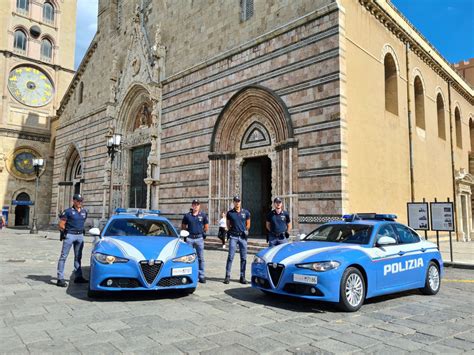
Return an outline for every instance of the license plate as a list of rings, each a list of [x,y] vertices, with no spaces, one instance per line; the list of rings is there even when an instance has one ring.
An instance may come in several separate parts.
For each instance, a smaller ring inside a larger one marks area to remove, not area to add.
[[[317,276],[304,275],[300,274],[293,274],[293,281],[298,282],[310,284],[317,284]]]
[[[172,276],[175,276],[188,275],[192,274],[192,268],[190,267],[186,267],[184,268],[173,268],[172,271]]]

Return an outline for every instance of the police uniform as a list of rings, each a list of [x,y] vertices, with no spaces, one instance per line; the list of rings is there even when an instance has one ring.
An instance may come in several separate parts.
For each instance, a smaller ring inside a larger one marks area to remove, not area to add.
[[[287,243],[287,233],[288,225],[291,220],[288,212],[282,209],[279,214],[275,209],[268,213],[266,220],[270,224],[269,239],[269,246],[272,247],[280,244]]]
[[[229,283],[233,259],[238,245],[240,250],[240,282],[244,284],[246,283],[245,277],[247,253],[247,240],[248,232],[246,226],[247,221],[250,220],[250,212],[242,208],[238,211],[234,208],[228,211],[226,217],[230,228],[228,232],[229,240],[229,249],[226,267],[226,274],[224,283]],[[240,201],[240,198],[234,196],[234,201]]]
[[[204,226],[209,224],[208,217],[206,213],[200,211],[195,215],[191,212],[186,213],[183,217],[182,221],[182,225],[187,226],[186,230],[190,233],[186,240],[186,243],[195,249],[198,258],[199,268],[199,278],[200,282],[205,282],[205,277],[204,246],[204,241],[205,235]]]
[[[66,222],[64,232],[65,238],[63,241],[62,248],[57,268],[58,286],[60,281],[64,282],[64,270],[67,257],[72,246],[74,247],[74,262],[75,282],[82,283],[88,281],[83,278],[81,264],[82,254],[84,243],[84,224],[88,214],[86,209],[82,208],[78,210],[73,207],[67,209],[60,215],[60,219]],[[82,197],[79,195],[73,195],[76,201],[78,197],[82,202]]]

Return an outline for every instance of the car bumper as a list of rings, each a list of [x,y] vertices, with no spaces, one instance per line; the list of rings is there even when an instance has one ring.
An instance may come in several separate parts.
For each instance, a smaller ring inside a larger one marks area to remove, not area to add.
[[[341,276],[341,272],[340,268],[323,272],[317,272],[296,267],[292,265],[285,267],[276,285],[274,281],[276,278],[272,278],[269,271],[270,266],[266,264],[258,264],[252,263],[252,272],[251,283],[252,287],[265,291],[274,293],[308,299],[332,302],[338,302]],[[299,279],[306,279],[304,282]]]
[[[150,282],[148,282],[139,263],[131,260],[126,263],[104,264],[100,263],[92,257],[91,259],[90,280],[89,288],[93,291],[150,291],[180,289],[191,289],[197,287],[198,271],[196,262],[190,264],[169,262],[162,264],[156,277]]]

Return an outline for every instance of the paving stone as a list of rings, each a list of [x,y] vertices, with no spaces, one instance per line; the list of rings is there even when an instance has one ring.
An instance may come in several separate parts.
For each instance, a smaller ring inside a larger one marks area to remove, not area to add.
[[[354,333],[345,333],[338,336],[332,336],[333,339],[342,342],[361,348],[366,348],[375,345],[379,342],[379,340],[361,335]]]
[[[403,339],[407,339],[413,341],[425,344],[431,344],[436,342],[439,341],[439,338],[434,336],[417,332],[417,333],[412,334],[404,336]]]
[[[232,331],[228,332],[224,332],[216,334],[206,337],[208,340],[213,342],[221,346],[226,346],[232,344],[245,344],[246,342],[247,341],[251,339],[249,336],[239,332],[235,331]]]
[[[281,342],[270,337],[263,337],[261,338],[253,338],[244,344],[245,347],[258,353],[272,353],[277,351],[286,349],[289,346]]]
[[[329,355],[334,353],[324,350],[320,349],[313,345],[304,345],[306,346],[302,346],[292,347],[286,350],[290,353],[297,355],[307,355],[311,354],[324,355]]]
[[[238,355],[243,354],[241,355],[250,354],[257,354],[256,352],[251,350],[240,344],[230,344],[222,346],[218,348],[208,350],[200,352],[200,354],[205,355],[211,355],[215,354],[218,355],[222,354],[231,355]]]
[[[455,335],[454,338],[462,340],[470,341],[468,342],[474,343],[474,329],[470,329],[472,330],[466,332]]]
[[[199,352],[207,350],[209,350],[216,347],[216,344],[204,338],[195,338],[195,339],[173,342],[173,346],[184,352],[190,352],[194,351]]]
[[[118,330],[130,328],[130,326],[125,323],[121,321],[116,321],[112,322],[106,321],[102,321],[104,322],[98,322],[92,323],[88,326],[97,333],[104,332],[116,331]]]
[[[389,345],[382,343],[380,343],[376,345],[359,351],[356,353],[365,354],[377,354],[384,355],[388,354],[393,355],[406,354],[407,352],[401,348]]]
[[[339,354],[347,354],[352,353],[361,349],[360,347],[355,346],[339,341],[332,339],[325,339],[320,341],[312,343],[311,345],[315,346],[320,349],[331,352]]]
[[[403,335],[413,334],[416,333],[416,330],[411,328],[391,323],[385,323],[385,322],[380,324],[374,325],[375,328],[395,333]]]
[[[397,338],[399,339],[392,339],[394,338],[389,339],[385,339],[382,341],[386,344],[398,347],[405,350],[410,351],[416,350],[422,348],[425,344],[409,340],[405,337],[401,338],[403,339]]]
[[[175,347],[171,345],[157,345],[150,348],[141,350],[140,353],[147,354],[168,355],[176,355],[185,354]]]

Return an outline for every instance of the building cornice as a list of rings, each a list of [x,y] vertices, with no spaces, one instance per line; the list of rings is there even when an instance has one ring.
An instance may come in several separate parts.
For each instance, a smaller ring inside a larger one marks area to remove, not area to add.
[[[405,44],[408,44],[411,51],[416,55],[437,74],[446,81],[451,83],[453,88],[470,103],[474,105],[474,91],[464,79],[452,68],[450,64],[416,29],[388,0],[359,0],[359,3],[363,6],[383,25]]]
[[[12,129],[4,128],[0,128],[0,137],[7,137],[12,138],[23,139],[31,141],[48,142],[50,142],[51,134],[49,133],[45,133],[43,134],[34,132],[30,132],[23,130],[20,131]]]
[[[62,114],[73,93],[75,89],[79,83],[84,72],[88,64],[98,45],[97,37],[97,33],[96,33],[80,64],[63,97],[61,101],[60,106],[56,112],[56,115],[59,116]]]
[[[63,71],[68,73],[73,74],[76,72],[72,69],[67,68],[60,65],[55,64],[48,62],[43,61],[26,56],[7,50],[0,50],[0,53],[4,55],[6,57],[16,57],[23,60],[39,65],[49,67],[55,71]]]

